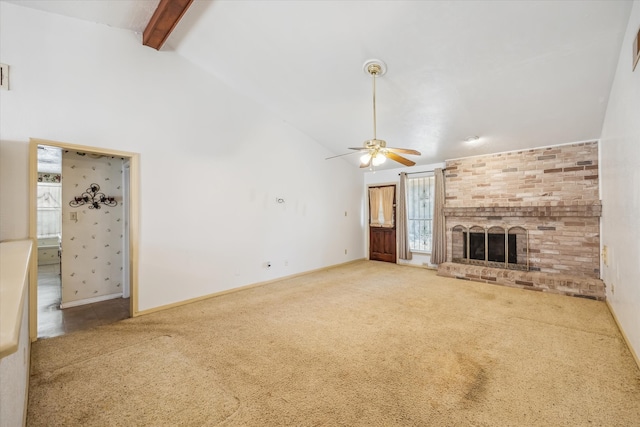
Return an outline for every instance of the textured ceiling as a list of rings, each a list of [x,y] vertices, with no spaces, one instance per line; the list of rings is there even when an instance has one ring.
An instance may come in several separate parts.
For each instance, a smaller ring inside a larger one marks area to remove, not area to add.
[[[348,152],[347,147],[359,146],[373,135],[370,77],[361,68],[366,60],[377,57],[387,63],[388,71],[378,82],[378,138],[386,140],[389,146],[413,148],[424,153],[420,158],[412,158],[422,165],[454,158],[595,139],[599,138],[623,35],[633,3],[628,1],[299,1],[194,1],[162,50],[172,50],[257,101],[337,155]],[[156,1],[22,1],[17,4],[47,3],[46,10],[116,26],[113,22],[140,18],[140,8]],[[474,144],[464,143],[465,138],[475,135],[481,137]],[[355,155],[329,161],[358,161]],[[139,17],[128,16],[125,4]],[[140,32],[140,26],[129,25],[131,30]],[[86,12],[95,3],[93,14]]]

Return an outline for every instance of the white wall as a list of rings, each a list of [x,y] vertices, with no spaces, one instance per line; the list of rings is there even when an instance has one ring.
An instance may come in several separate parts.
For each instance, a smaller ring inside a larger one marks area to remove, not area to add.
[[[28,168],[29,153],[28,146],[24,141],[12,141],[4,138],[4,101],[8,92],[1,92],[0,97],[0,241],[22,239],[28,237],[29,230],[28,223],[28,193],[29,189]],[[0,56],[3,44],[0,38]],[[0,3],[0,11],[3,3]]]
[[[27,236],[27,141],[31,137],[141,153],[141,213],[139,294],[140,311],[236,287],[289,275],[364,257],[362,217],[362,173],[345,161],[324,161],[331,153],[257,104],[236,93],[211,76],[172,52],[159,52],[141,45],[140,35],[0,2],[0,60],[11,67],[11,91],[2,93],[0,124],[3,155],[0,183],[2,202],[12,201],[11,208],[2,207],[1,239]]]
[[[601,155],[600,160],[603,210],[602,219],[602,244],[608,247],[608,265],[603,266],[602,277],[607,286],[607,299],[637,355],[640,358],[640,142],[640,63],[632,73],[632,40],[638,33],[640,26],[640,1],[636,0],[633,6],[612,88],[601,137]]]
[[[438,164],[423,165],[412,167],[403,167],[391,169],[371,171],[373,172],[365,172],[364,181],[363,211],[368,219],[368,187],[383,184],[395,184],[397,187],[397,195],[399,190],[399,175],[401,172],[414,173],[425,171],[432,171],[437,168],[444,168],[446,163],[436,163]],[[398,264],[404,264],[425,267],[434,268],[430,261],[431,257],[431,253],[423,253],[413,252],[411,260],[398,260]],[[368,233],[364,234],[364,245],[367,250],[367,256],[368,258],[369,238]],[[364,219],[365,227],[368,221]]]

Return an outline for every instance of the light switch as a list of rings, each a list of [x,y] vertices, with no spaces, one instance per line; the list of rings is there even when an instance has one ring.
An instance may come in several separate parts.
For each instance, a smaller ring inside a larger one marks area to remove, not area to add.
[[[0,89],[5,90],[9,90],[9,66],[6,64],[0,64]]]

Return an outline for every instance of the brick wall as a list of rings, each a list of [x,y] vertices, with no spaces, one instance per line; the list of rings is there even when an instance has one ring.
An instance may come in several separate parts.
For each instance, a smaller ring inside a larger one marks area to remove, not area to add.
[[[446,167],[446,206],[451,207],[500,206],[554,206],[599,204],[598,177],[598,147],[597,142],[577,144],[530,150],[447,161]]]
[[[447,162],[445,177],[446,198],[445,209],[448,249],[447,261],[452,261],[452,228],[459,225],[469,228],[473,226],[509,228],[519,226],[528,230],[529,240],[529,265],[532,272],[568,275],[572,277],[599,278],[599,219],[601,210],[598,187],[598,142],[591,142],[478,157],[451,160]]]

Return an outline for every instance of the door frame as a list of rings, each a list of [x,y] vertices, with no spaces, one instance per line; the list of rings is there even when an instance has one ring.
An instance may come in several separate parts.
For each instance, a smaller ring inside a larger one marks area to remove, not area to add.
[[[124,158],[129,161],[130,171],[128,208],[129,212],[129,256],[127,262],[129,267],[130,299],[130,317],[135,317],[139,315],[138,304],[139,220],[139,197],[140,193],[139,164],[139,154],[131,152],[88,146],[35,138],[30,138],[29,169],[29,236],[35,246],[37,239],[37,196],[38,170],[37,163],[38,145],[45,145],[60,148],[64,150],[76,151]],[[33,251],[35,255],[31,257],[29,269],[29,335],[32,342],[37,341],[37,290],[38,278],[37,251]]]
[[[370,188],[374,188],[391,186],[395,187],[394,192],[394,228],[396,231],[395,244],[396,248],[395,250],[396,254],[394,263],[398,264],[398,248],[397,225],[397,209],[398,197],[399,183],[395,182],[383,182],[379,183],[370,183],[366,185],[365,195],[366,211],[367,215],[365,224],[367,229],[366,236],[366,249],[367,259],[370,260],[371,251],[370,226],[371,214],[370,210],[369,191]]]

